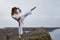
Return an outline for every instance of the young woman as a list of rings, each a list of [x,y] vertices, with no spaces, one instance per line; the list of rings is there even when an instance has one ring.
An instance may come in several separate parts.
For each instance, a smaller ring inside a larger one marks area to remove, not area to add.
[[[37,7],[34,7],[27,12],[23,14],[20,8],[16,7],[13,7],[11,13],[12,18],[14,18],[19,24],[18,32],[20,36],[21,35],[23,34],[23,27],[22,29],[23,22],[25,18],[26,17],[31,14],[32,14],[31,11],[32,11]]]

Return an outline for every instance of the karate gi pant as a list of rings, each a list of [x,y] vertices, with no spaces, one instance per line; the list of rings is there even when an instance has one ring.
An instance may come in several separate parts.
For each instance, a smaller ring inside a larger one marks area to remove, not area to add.
[[[22,35],[23,33],[23,25],[20,21],[19,23],[18,32],[19,35]]]

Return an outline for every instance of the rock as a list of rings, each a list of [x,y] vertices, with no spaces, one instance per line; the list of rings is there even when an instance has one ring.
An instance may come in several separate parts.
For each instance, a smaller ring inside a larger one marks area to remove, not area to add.
[[[48,33],[45,29],[41,28],[33,28],[35,29],[31,29],[29,30],[33,30],[27,33],[25,33],[23,34],[21,39],[20,40],[51,40],[51,38],[49,32]],[[18,34],[18,28],[3,28],[5,29],[0,29],[0,40],[19,40]],[[25,30],[24,29],[24,31],[25,31]]]
[[[51,38],[49,32],[48,32],[42,28],[38,29],[36,29],[33,31],[22,35],[22,38],[19,40],[51,40]]]

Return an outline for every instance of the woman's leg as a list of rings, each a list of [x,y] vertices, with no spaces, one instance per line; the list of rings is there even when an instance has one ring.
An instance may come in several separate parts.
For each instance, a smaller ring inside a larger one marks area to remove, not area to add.
[[[23,30],[21,26],[20,26],[18,30],[19,31],[19,35],[22,35],[23,34]]]
[[[19,35],[22,35],[23,33],[23,29],[21,24],[20,23],[19,21],[19,26],[18,31]]]

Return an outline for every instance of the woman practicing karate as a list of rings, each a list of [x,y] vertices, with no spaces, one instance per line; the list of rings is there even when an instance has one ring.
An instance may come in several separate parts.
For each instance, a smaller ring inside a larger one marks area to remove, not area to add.
[[[32,11],[37,7],[34,7],[25,13],[22,13],[21,9],[17,7],[13,7],[11,13],[12,18],[16,20],[19,24],[19,26],[18,30],[19,36],[23,34],[23,27],[22,29],[23,22],[25,18],[26,17],[31,14],[32,14],[31,11]]]

